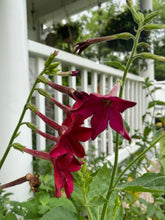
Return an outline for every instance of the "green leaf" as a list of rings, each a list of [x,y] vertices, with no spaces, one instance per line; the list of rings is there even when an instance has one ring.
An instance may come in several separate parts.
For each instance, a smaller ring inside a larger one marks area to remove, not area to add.
[[[68,199],[64,197],[59,197],[61,198],[51,198],[50,202],[49,203],[49,204],[51,207],[64,206],[62,207],[67,208],[71,211],[75,213],[77,213],[77,211],[75,207],[71,201],[71,200]]]
[[[144,139],[146,140],[148,136],[151,131],[151,128],[146,126],[144,129],[143,135],[144,133]]]
[[[159,198],[156,198],[156,203],[160,205],[165,205],[165,198],[161,197],[157,197]]]
[[[92,179],[92,181],[89,186],[88,192],[87,194],[89,202],[92,198],[101,194],[103,196],[105,195],[108,189],[110,178],[110,173],[108,167],[105,165],[99,169],[94,175]]]
[[[82,190],[80,186],[79,186],[75,183],[74,185],[74,189],[72,195],[71,194],[71,199],[76,205],[77,206],[81,207],[82,206],[84,205],[83,191]]]
[[[156,210],[156,213],[155,213],[158,220],[164,220],[165,219],[165,215],[161,212],[163,212],[163,210]]]
[[[18,132],[15,137],[15,138],[19,136],[21,132]]]
[[[156,173],[147,173],[138,178],[133,180],[134,181],[128,182],[126,183],[117,187],[116,189],[122,191],[126,190],[126,191],[143,192],[165,192],[165,175],[160,174]]]
[[[151,203],[150,202],[147,206],[147,216],[152,218],[154,216],[156,209],[155,211],[155,206]]]
[[[153,101],[158,105],[165,105],[165,102],[157,100]]]
[[[11,212],[10,212],[5,216],[4,220],[17,220],[16,216]]]
[[[113,62],[105,62],[110,66],[118,69],[125,70],[125,66],[121,64],[122,63],[115,61],[111,61]]]
[[[164,107],[165,103],[165,102],[157,100],[155,100],[148,103],[148,108],[151,108],[155,106],[156,105],[163,105]]]
[[[94,197],[88,202],[88,206],[98,206],[102,205],[108,201],[101,195],[99,195]]]
[[[52,209],[48,212],[41,218],[39,219],[42,220],[66,220],[66,219],[71,220],[77,220],[77,219],[74,213],[69,210],[69,209],[59,206],[57,207],[56,207]]]
[[[50,197],[48,193],[44,193],[39,196],[39,202],[43,205],[41,206],[45,206],[49,203]]]

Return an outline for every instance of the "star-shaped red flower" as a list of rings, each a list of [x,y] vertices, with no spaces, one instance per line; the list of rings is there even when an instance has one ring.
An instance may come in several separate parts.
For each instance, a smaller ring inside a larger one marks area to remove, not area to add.
[[[83,124],[84,118],[83,116],[79,115],[77,115],[73,117],[69,115],[68,115],[66,119],[64,121],[59,131],[59,139],[57,143],[52,149],[50,152],[50,155],[54,157],[56,157],[64,154],[67,153],[71,154],[71,153],[75,155],[79,158],[83,158],[85,155],[85,151],[83,147],[79,141],[84,142],[91,138],[91,128],[84,127],[80,126]]]
[[[127,140],[131,140],[129,135],[125,127],[124,127],[122,118],[120,114],[121,113],[123,112],[128,108],[135,106],[137,104],[134,102],[125,100],[115,96],[113,95],[117,92],[116,91],[119,86],[119,84],[117,84],[108,95],[102,95],[94,93],[90,94],[88,98],[81,104],[79,108],[71,111],[75,114],[79,114],[86,118],[90,117],[92,114],[91,123],[92,131],[92,135],[91,137],[93,141],[101,132],[105,130],[108,125],[108,121],[110,126],[113,129]]]
[[[48,153],[30,149],[23,147],[25,148],[21,149],[22,151],[32,155],[35,157],[42,159],[51,161],[53,165],[54,169],[54,178],[56,191],[55,193],[56,197],[61,197],[61,191],[64,187],[67,198],[70,198],[71,194],[73,191],[73,177],[71,173],[71,172],[75,172],[81,169],[81,164],[82,166],[83,162],[77,160],[73,155],[65,154],[61,156],[57,157],[53,157]]]

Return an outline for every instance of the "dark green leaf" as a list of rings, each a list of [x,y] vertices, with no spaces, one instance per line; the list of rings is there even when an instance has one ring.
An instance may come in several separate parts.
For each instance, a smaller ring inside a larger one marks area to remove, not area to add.
[[[158,220],[164,220],[165,218],[165,216],[162,212],[164,211],[156,210],[156,213],[155,213]]]
[[[121,185],[117,187],[117,190],[123,191],[124,190],[128,191],[141,192],[165,192],[165,175],[154,173],[147,173],[142,176],[130,182],[128,182],[125,184]]]
[[[12,213],[10,212],[5,216],[4,220],[17,220],[17,217]]]
[[[153,101],[158,105],[165,105],[165,102],[157,100]]]
[[[125,70],[125,66],[121,64],[122,63],[115,61],[111,61],[113,62],[105,62],[110,66],[118,69]]]
[[[70,202],[72,201],[64,197],[60,197],[62,198],[51,198],[50,202],[49,200],[49,205],[51,205],[51,207],[63,206],[63,207],[67,208],[71,211],[75,213],[77,213],[76,209],[72,202]]]
[[[88,195],[88,200],[90,200],[94,197],[100,195],[100,194],[104,196],[106,193],[108,189],[110,178],[110,172],[106,165],[105,165],[99,169],[98,172],[97,171],[93,177],[92,181],[89,186]]]
[[[165,102],[157,100],[156,100],[149,102],[148,107],[149,108],[150,108],[156,105],[165,105]]]
[[[15,137],[15,138],[19,136],[21,132],[18,132]]]
[[[151,203],[149,203],[147,207],[147,216],[149,217],[153,217],[155,213],[155,206]]]
[[[165,205],[165,198],[161,197],[157,197],[159,198],[156,198],[156,203],[161,205]]]
[[[147,137],[151,131],[151,128],[149,127],[145,127],[144,131],[144,135],[145,141]]]
[[[47,205],[49,202],[50,198],[49,194],[45,193],[44,193],[40,195],[39,200],[39,201],[42,205],[43,206]]]
[[[40,220],[64,220],[68,219],[69,220],[77,220],[77,219],[74,213],[69,210],[69,209],[59,206],[57,207],[56,207],[52,209],[43,216]]]
[[[94,197],[88,202],[88,206],[98,206],[102,205],[106,202],[108,201],[101,195],[99,195]]]

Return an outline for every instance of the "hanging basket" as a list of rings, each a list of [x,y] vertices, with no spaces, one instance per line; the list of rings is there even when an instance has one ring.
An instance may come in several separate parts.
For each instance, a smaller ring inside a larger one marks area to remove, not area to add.
[[[46,38],[45,41],[46,45],[50,46],[55,47],[56,43],[56,34],[54,33],[48,33]]]
[[[77,39],[79,34],[79,29],[80,25],[77,23],[70,23],[72,24],[66,23],[68,24],[62,25],[58,24],[56,28],[55,29],[58,37],[59,36],[64,42],[68,43],[71,43]]]

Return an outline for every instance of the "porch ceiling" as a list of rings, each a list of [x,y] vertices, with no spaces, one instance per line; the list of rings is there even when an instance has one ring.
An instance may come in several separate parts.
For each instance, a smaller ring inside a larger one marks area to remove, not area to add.
[[[70,16],[80,12],[84,10],[88,9],[96,5],[98,5],[98,3],[102,3],[107,1],[109,0],[27,0],[27,5],[29,8],[31,12],[32,8],[34,9],[34,14],[35,12],[37,16],[42,22],[46,22],[55,18],[58,21],[62,19]]]

